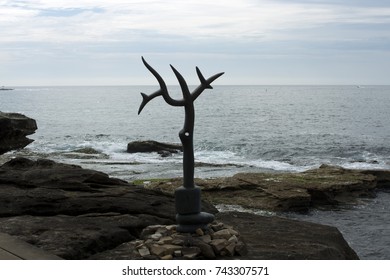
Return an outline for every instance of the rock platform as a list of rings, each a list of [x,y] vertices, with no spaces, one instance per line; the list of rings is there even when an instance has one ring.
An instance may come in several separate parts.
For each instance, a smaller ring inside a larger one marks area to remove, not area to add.
[[[323,165],[319,168],[299,173],[239,173],[231,177],[208,179],[196,179],[194,183],[202,189],[202,197],[214,205],[223,204],[239,205],[243,207],[277,212],[288,211],[305,212],[313,208],[332,209],[337,206],[354,205],[358,204],[360,198],[373,198],[378,190],[382,188],[390,188],[390,170],[351,170],[335,166]],[[144,188],[157,190],[169,194],[173,194],[174,190],[181,185],[181,178],[145,181]]]
[[[203,244],[198,240],[207,239],[200,231],[196,236],[179,237],[172,226],[175,222],[174,199],[172,195],[156,190],[150,190],[109,176],[97,171],[85,169],[78,166],[60,163],[48,160],[32,160],[24,158],[16,158],[0,166],[0,233],[4,233],[63,259],[138,259],[147,256],[147,248],[151,256],[170,258],[212,258],[211,247],[216,259],[232,258],[237,259],[357,259],[356,255],[336,228],[327,226],[273,217],[265,217],[246,213],[230,212],[219,213],[213,205],[206,201],[202,202],[202,211],[216,214],[217,225],[223,223],[222,229],[211,228],[214,232],[202,232],[206,236],[210,236],[210,243]],[[171,247],[172,253],[161,252],[161,248],[170,238],[178,240],[172,245],[181,247]],[[246,243],[247,253],[237,247],[241,242]],[[149,248],[146,244],[151,239],[158,244]],[[165,232],[160,228],[168,225]],[[188,238],[193,241],[185,243]],[[180,245],[180,239],[185,241]]]

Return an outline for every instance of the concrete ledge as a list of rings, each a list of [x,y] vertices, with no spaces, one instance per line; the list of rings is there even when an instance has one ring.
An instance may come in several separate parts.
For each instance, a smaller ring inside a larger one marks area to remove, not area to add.
[[[0,260],[62,260],[61,258],[55,255],[49,253],[41,249],[21,240],[10,235],[4,233],[0,233]]]

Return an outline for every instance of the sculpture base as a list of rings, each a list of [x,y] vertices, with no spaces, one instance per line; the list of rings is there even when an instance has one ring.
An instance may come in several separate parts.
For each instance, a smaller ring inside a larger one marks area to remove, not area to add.
[[[200,213],[192,214],[178,214],[176,215],[177,227],[177,231],[180,232],[187,233],[191,233],[195,232],[199,228],[205,231],[206,230],[208,229],[208,224],[214,221],[214,215],[206,212],[198,212]]]
[[[175,190],[175,198],[177,229],[178,232],[189,232],[193,233],[199,228],[206,230],[209,223],[211,223],[214,219],[214,215],[205,212],[201,212],[201,189],[196,186],[188,188],[181,186]]]

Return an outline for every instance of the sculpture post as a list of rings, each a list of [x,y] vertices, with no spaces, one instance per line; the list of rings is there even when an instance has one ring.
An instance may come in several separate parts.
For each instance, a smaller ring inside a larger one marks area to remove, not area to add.
[[[206,89],[212,89],[211,83],[225,73],[219,73],[212,76],[207,79],[204,78],[198,67],[195,68],[201,84],[192,92],[190,92],[187,83],[180,73],[171,65],[170,65],[175,75],[179,82],[182,91],[183,99],[177,100],[170,97],[167,87],[164,81],[161,77],[142,57],[142,60],[147,69],[154,75],[160,85],[160,89],[149,95],[141,93],[143,99],[138,112],[140,114],[145,105],[157,96],[162,96],[167,103],[172,106],[183,106],[185,110],[185,119],[183,129],[178,133],[183,147],[183,185],[175,190],[175,201],[177,228],[178,232],[195,232],[197,228],[207,229],[207,225],[214,220],[214,216],[206,212],[201,212],[201,189],[194,184],[194,161],[193,138],[195,115],[194,102],[199,95]]]

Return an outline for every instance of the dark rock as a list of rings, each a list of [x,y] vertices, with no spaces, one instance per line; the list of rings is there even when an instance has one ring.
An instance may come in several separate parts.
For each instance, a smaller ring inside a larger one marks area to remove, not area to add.
[[[91,147],[87,147],[83,148],[77,149],[72,152],[76,153],[91,154],[100,154],[100,152],[95,149]]]
[[[202,189],[202,197],[215,205],[220,204],[240,205],[246,208],[253,208],[272,211],[297,211],[304,212],[313,207],[333,207],[338,205],[355,204],[363,197],[374,197],[379,182],[382,187],[390,183],[389,176],[390,173],[375,171],[368,172],[364,171],[343,169],[342,167],[324,166],[319,168],[300,173],[238,173],[232,177],[209,179],[196,179],[194,183]],[[155,180],[144,187],[157,190],[167,193],[173,193],[176,188],[180,186],[182,180],[174,179],[161,181]]]
[[[111,250],[103,251],[94,255],[92,255],[87,259],[96,260],[138,260],[145,259],[140,256],[137,249],[135,243],[131,242],[126,242]],[[153,255],[154,259],[158,259],[158,257]]]
[[[177,153],[182,150],[182,145],[180,144],[174,144],[162,143],[155,141],[153,141],[149,140],[151,141],[136,141],[128,143],[127,150],[128,153],[146,153],[155,152],[159,153],[162,157],[166,157],[172,154],[173,153]]]
[[[147,214],[162,218],[174,220],[175,215],[174,206],[174,197],[130,184],[120,179],[110,178],[107,174],[73,165],[59,163],[49,160],[40,160],[34,161],[24,158],[16,158],[0,166],[0,216],[35,215],[45,216],[62,214],[75,216],[91,213],[101,213],[114,212],[124,214]],[[213,207],[204,202],[204,209],[213,213],[217,212]]]
[[[175,236],[174,200],[173,196],[135,186],[119,179],[111,178],[103,173],[82,168],[77,166],[58,163],[48,160],[33,161],[25,158],[17,158],[8,162],[0,167],[0,231],[14,236],[65,259],[141,259],[139,251],[144,244],[137,243],[143,230],[142,236],[151,234],[150,238],[168,249],[172,259],[177,254],[177,246],[194,246],[198,245],[188,239],[179,240],[183,244],[178,244],[168,236]],[[273,217],[265,217],[249,214],[234,212],[230,213],[218,213],[214,225],[215,233],[210,226],[209,232],[202,236],[195,235],[200,250],[204,258],[213,258],[212,250],[220,247],[221,251],[220,256],[213,251],[217,258],[270,259],[357,259],[355,252],[350,248],[336,228],[316,224]],[[237,186],[216,185],[204,192],[236,190]],[[206,246],[202,243],[212,243],[211,235],[216,234],[227,239],[223,243]],[[216,209],[204,202],[203,210],[216,214]],[[237,180],[239,187],[245,187],[250,192],[250,182]],[[148,225],[165,225],[165,232],[160,232],[158,226],[144,230]],[[144,259],[155,259],[156,256],[144,254]],[[233,251],[233,241],[236,245]],[[230,225],[225,228],[221,225]]]
[[[390,170],[362,170],[360,171],[364,174],[368,174],[376,177],[377,188],[384,189],[390,189]]]
[[[119,179],[111,178],[106,174],[92,170],[84,169],[78,166],[59,163],[49,160],[40,160],[34,161],[23,158],[16,158],[6,163],[0,167],[0,231],[17,237],[66,259],[84,259],[105,250],[112,249],[125,242],[138,238],[142,230],[149,225],[160,224],[171,224],[175,222],[174,197],[135,186]],[[204,202],[204,210],[215,213],[216,209]]]
[[[0,154],[3,154],[9,151],[17,149],[23,148],[34,141],[25,136],[32,134],[37,130],[37,126],[36,121],[21,114],[15,113],[6,113],[0,112]]]
[[[122,244],[115,248],[90,257],[92,259],[152,259],[165,259],[168,255],[169,259],[240,259],[249,260],[253,259],[286,260],[335,260],[358,259],[356,253],[351,249],[338,230],[333,227],[306,222],[297,221],[276,217],[265,217],[247,213],[231,212],[217,213],[217,223],[223,223],[223,229],[233,229],[240,237],[234,240],[225,238],[211,239],[210,232],[203,236],[199,236],[195,234],[177,233],[171,230],[171,226],[153,226],[146,228],[142,240],[135,240]],[[149,248],[150,255],[141,256],[140,249]],[[203,241],[204,236],[210,237],[207,241]],[[161,237],[153,238],[159,232]],[[176,241],[184,241],[179,243]]]
[[[27,215],[5,218],[0,218],[0,231],[16,236],[25,241],[60,257],[66,259],[84,259],[95,253],[111,249],[125,242],[135,239],[131,232],[148,225],[148,217],[146,216],[112,213],[104,214],[92,214],[76,216],[59,215],[53,216],[31,216]]]
[[[334,227],[311,223],[286,219],[274,216],[272,217],[261,216],[247,213],[233,212],[218,213],[216,219],[233,226],[240,232],[242,238],[246,245],[238,253],[244,255],[239,259],[276,260],[284,260],[288,259],[303,260],[331,260],[358,259],[357,255],[345,240],[340,232]],[[236,246],[236,251],[240,250],[239,246]]]

